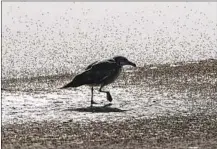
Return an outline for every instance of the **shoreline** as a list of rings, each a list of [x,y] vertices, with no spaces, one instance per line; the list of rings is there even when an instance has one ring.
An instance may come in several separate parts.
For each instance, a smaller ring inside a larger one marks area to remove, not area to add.
[[[177,66],[179,70],[180,71],[184,71],[181,69],[187,69],[191,68],[194,71],[199,68],[204,66],[208,68],[205,68],[209,70],[212,68],[214,69],[210,71],[217,70],[217,59],[205,59],[205,60],[180,62],[173,63],[159,64],[151,64],[145,65],[141,67],[134,68],[133,71],[137,71],[139,72],[144,71],[149,72],[154,70],[158,70],[172,69],[174,70]],[[56,79],[63,77],[64,78],[72,77],[73,76],[77,74],[75,73],[59,73],[61,74],[51,75],[46,75],[30,77],[16,78],[12,78],[6,79],[8,78],[2,78],[2,82],[8,82],[34,80],[43,80],[47,78]],[[127,68],[127,71],[125,72],[131,72],[132,68]],[[168,70],[167,71],[164,72],[168,72]]]
[[[103,106],[99,108],[95,108],[95,113],[90,110],[89,105],[90,91],[88,87],[82,87],[77,89],[63,90],[58,90],[57,88],[71,79],[71,76],[60,77],[45,77],[19,81],[15,80],[9,81],[2,85],[7,91],[2,90],[2,106],[3,116],[6,122],[2,127],[2,147],[8,149],[15,149],[19,148],[26,149],[43,149],[47,148],[54,149],[66,149],[70,148],[87,149],[102,149],[149,148],[217,148],[217,106],[216,102],[217,84],[217,59],[216,62],[201,63],[172,67],[163,67],[151,69],[140,68],[134,72],[124,72],[118,81],[108,88],[112,93],[115,100],[113,101],[114,107],[106,108],[102,105],[107,102],[105,96],[98,93],[94,96],[95,100]]]

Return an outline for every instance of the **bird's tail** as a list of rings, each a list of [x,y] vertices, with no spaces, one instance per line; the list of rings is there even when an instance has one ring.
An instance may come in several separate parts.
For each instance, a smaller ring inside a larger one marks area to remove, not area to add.
[[[85,84],[83,74],[78,74],[80,75],[75,76],[75,78],[69,83],[60,88],[61,89],[72,87],[77,87],[81,86]]]

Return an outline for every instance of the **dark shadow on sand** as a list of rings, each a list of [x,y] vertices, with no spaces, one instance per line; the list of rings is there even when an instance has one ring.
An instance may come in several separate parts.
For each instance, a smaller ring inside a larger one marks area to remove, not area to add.
[[[107,105],[103,106],[94,106],[92,107],[88,106],[90,107],[78,108],[70,108],[63,111],[70,111],[85,112],[100,113],[104,113],[115,112],[124,112],[128,110],[122,110],[118,108],[113,108],[109,106],[111,105]]]

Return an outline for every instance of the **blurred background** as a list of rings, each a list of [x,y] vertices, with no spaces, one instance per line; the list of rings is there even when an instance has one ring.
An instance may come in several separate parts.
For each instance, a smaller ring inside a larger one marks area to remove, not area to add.
[[[112,57],[116,55],[122,55],[135,62],[140,67],[150,64],[161,64],[188,61],[195,61],[213,58],[217,60],[217,3],[205,2],[160,2],[156,3],[148,2],[91,2],[87,3],[69,2],[2,2],[2,79],[44,76],[78,72],[90,63],[94,61]]]

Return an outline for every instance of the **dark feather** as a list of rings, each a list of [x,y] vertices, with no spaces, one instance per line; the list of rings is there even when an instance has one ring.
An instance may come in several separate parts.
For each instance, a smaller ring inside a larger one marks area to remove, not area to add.
[[[91,68],[84,72],[85,76],[85,82],[86,80],[85,84],[102,84],[104,82],[106,84],[108,83],[104,80],[106,80],[110,81],[110,76],[111,78],[117,73],[114,73],[120,70],[120,67],[118,66],[117,65],[114,61],[110,60],[108,61],[104,61],[96,63],[91,66]]]
[[[90,69],[93,65],[97,63],[99,61],[96,61],[91,64],[87,66],[85,70],[86,70]]]
[[[61,88],[61,89],[65,88],[74,87],[78,87],[82,85],[84,85],[84,74],[82,74],[84,73],[80,74],[74,77],[74,79],[70,82]]]
[[[97,61],[91,64],[86,68],[84,72],[76,76],[71,82],[67,84],[63,87],[62,88],[74,87],[78,87],[86,84],[87,85],[93,85],[108,84],[112,82],[118,75],[120,70],[121,70],[120,68],[113,59],[109,59],[111,60],[108,60],[100,62]]]

